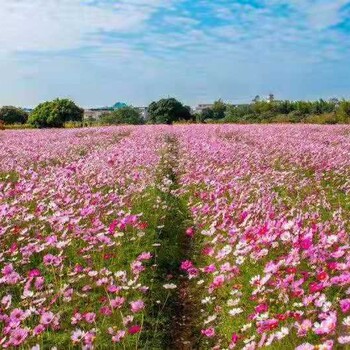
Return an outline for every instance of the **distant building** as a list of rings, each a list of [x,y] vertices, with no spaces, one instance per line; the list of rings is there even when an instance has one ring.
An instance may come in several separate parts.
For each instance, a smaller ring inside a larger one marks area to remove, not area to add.
[[[103,114],[107,114],[119,109],[126,107],[127,107],[127,104],[122,102],[117,102],[111,107],[106,107],[94,108],[84,109],[84,119],[93,119],[98,120]]]
[[[114,104],[111,108],[114,110],[116,110],[127,107],[127,104],[122,102],[118,102]]]
[[[135,107],[135,109],[136,109],[140,112],[141,116],[143,119],[144,120],[146,121],[148,118],[148,108],[146,107]]]
[[[98,108],[84,109],[84,119],[91,119],[98,120],[102,115],[110,113],[114,110],[110,108],[105,107],[107,108]]]
[[[215,105],[211,104],[200,104],[196,107],[195,107],[193,111],[195,112],[193,113],[202,113],[203,111],[203,110],[212,108]]]

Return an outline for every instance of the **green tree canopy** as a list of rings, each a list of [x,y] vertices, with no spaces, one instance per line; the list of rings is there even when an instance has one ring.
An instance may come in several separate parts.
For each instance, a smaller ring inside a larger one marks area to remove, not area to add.
[[[6,124],[17,124],[15,123],[23,124],[27,122],[28,117],[28,113],[22,109],[12,106],[5,106],[1,108],[0,109],[0,120],[1,120]]]
[[[131,106],[127,106],[116,110],[112,112],[101,116],[101,121],[102,123],[111,125],[116,124],[131,124],[136,125],[143,124],[143,120],[141,116],[141,113],[135,108]]]
[[[339,104],[339,105],[338,109],[336,113],[341,122],[346,123],[350,123],[350,101],[342,100]]]
[[[158,124],[171,124],[176,121],[183,120],[189,120],[193,118],[190,112],[190,107],[184,105],[180,102],[174,98],[169,98],[167,99],[162,99],[157,102],[153,102],[149,105],[148,109],[148,113],[150,122]]]
[[[204,121],[210,119],[214,119],[214,113],[212,109],[210,108],[206,108],[204,109],[203,109],[200,115],[201,117],[201,121]]]
[[[212,109],[213,114],[212,118],[217,120],[222,119],[225,117],[225,113],[227,108],[226,104],[220,99],[219,100],[214,102]]]
[[[47,127],[63,127],[65,122],[74,121],[82,121],[83,117],[84,111],[79,107],[72,101],[68,99],[55,99],[55,100],[47,102],[42,103],[37,106],[30,115],[28,120],[29,124],[33,125],[38,128]]]

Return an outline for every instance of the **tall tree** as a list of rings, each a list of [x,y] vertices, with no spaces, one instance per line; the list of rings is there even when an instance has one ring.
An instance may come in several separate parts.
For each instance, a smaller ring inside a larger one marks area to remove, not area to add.
[[[148,114],[150,122],[158,124],[171,124],[176,121],[183,120],[189,120],[193,118],[190,112],[190,108],[187,106],[185,106],[180,102],[174,98],[168,98],[166,99],[162,99],[156,102],[151,103],[148,108]]]
[[[216,101],[215,101],[212,108],[213,113],[213,117],[211,118],[218,120],[218,119],[222,119],[225,117],[225,113],[227,108],[226,104],[220,99]]]
[[[72,101],[68,99],[56,99],[49,102],[45,102],[38,105],[33,111],[30,115],[28,120],[29,124],[33,125],[38,128],[47,127],[63,127],[66,122],[72,121],[76,121],[81,122],[83,118],[84,111],[79,107]]]
[[[106,124],[135,124],[133,125],[143,124],[143,120],[141,116],[141,113],[137,109],[130,106],[126,106],[116,110],[103,116],[101,116],[101,121]]]
[[[25,111],[23,109],[11,106],[5,106],[1,108],[0,109],[0,120],[1,120],[6,124],[14,124],[18,123],[19,124],[25,124],[28,118],[28,113]]]

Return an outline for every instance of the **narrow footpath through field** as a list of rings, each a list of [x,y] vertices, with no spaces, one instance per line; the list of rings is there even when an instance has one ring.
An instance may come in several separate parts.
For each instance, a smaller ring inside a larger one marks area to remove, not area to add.
[[[135,212],[142,211],[144,219],[149,223],[148,230],[156,231],[157,243],[155,243],[154,260],[154,269],[151,276],[152,286],[148,294],[149,312],[145,319],[145,325],[144,336],[141,340],[141,346],[145,349],[171,349],[178,350],[196,349],[196,337],[194,333],[194,303],[189,299],[188,280],[180,268],[182,261],[191,257],[191,239],[186,234],[186,229],[191,225],[191,218],[188,211],[186,199],[177,194],[178,187],[179,161],[179,146],[177,137],[171,133],[163,135],[164,144],[161,150],[160,162],[157,167],[155,184],[146,189],[141,195],[139,200],[135,205]]]

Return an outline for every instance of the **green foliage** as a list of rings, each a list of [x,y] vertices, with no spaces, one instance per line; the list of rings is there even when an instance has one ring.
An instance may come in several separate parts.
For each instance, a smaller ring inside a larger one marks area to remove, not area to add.
[[[200,120],[203,121],[214,119],[214,113],[212,109],[210,108],[205,108],[200,115]]]
[[[254,103],[250,104],[236,106],[232,105],[228,106],[226,111],[225,122],[242,123],[272,123],[279,122],[298,123],[302,122],[307,123],[333,124],[338,123],[350,123],[350,101],[342,101],[339,103],[335,98],[327,101],[321,99],[317,101],[272,101],[272,102],[256,99]]]
[[[110,113],[102,115],[100,120],[104,124],[110,125],[125,124],[131,124],[136,125],[143,124],[143,120],[140,113],[137,109],[130,106],[128,106],[116,110]]]
[[[225,117],[225,113],[227,108],[226,104],[220,99],[219,100],[214,102],[212,109],[212,114],[213,112],[212,119],[213,119],[219,120],[217,119],[222,119]]]
[[[29,117],[28,122],[32,125],[38,128],[53,127],[63,127],[66,122],[82,122],[83,118],[84,111],[79,107],[72,101],[68,99],[56,99],[49,102],[45,102],[38,105],[34,110]]]
[[[4,128],[9,130],[28,129],[32,129],[34,128],[33,125],[27,124],[19,124],[15,123],[17,124],[10,124],[4,125]]]
[[[152,102],[148,108],[149,120],[151,123],[162,124],[171,124],[176,121],[185,120],[189,120],[193,118],[190,112],[190,107],[184,105],[180,102],[174,98],[169,98],[167,99],[162,99],[157,102]]]
[[[5,106],[1,108],[0,109],[0,120],[1,120],[6,124],[25,124],[28,118],[28,113],[22,109],[12,106]]]
[[[350,101],[346,101],[344,100],[340,102],[339,107],[336,114],[340,121],[344,123],[350,123]]]

